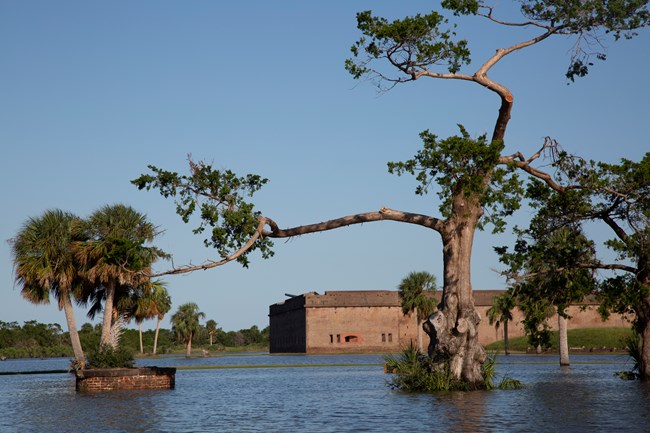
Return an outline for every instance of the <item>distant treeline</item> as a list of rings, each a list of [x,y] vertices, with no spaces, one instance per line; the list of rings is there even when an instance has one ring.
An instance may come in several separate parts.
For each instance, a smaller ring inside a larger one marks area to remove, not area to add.
[[[10,358],[72,357],[73,353],[68,333],[63,330],[59,324],[45,324],[34,321],[27,321],[21,326],[16,322],[6,322],[0,321],[0,357]],[[193,347],[197,350],[219,351],[237,349],[252,349],[267,350],[269,339],[269,326],[261,330],[256,326],[250,328],[227,332],[219,328],[209,333],[206,328],[202,326],[202,331],[193,341]],[[157,353],[161,354],[185,351],[184,347],[169,329],[161,328],[159,332]],[[101,333],[101,324],[95,325],[86,322],[79,331],[82,348],[98,347]],[[137,354],[140,350],[138,329],[124,329],[120,342],[122,346],[128,348]],[[148,330],[142,332],[144,353],[152,353],[155,330]]]

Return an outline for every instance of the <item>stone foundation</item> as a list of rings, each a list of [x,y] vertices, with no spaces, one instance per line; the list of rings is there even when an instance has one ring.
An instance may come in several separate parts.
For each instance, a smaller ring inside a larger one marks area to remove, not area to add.
[[[173,389],[175,386],[175,378],[176,368],[169,368],[148,367],[144,368],[99,369],[86,369],[77,373],[76,382],[76,392],[97,392],[102,391],[125,390],[164,389]]]

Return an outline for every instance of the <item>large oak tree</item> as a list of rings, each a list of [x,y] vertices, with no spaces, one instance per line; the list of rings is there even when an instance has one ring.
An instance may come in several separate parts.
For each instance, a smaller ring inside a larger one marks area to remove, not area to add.
[[[419,180],[417,194],[426,194],[434,183],[438,184],[439,216],[416,214],[388,208],[343,217],[320,223],[281,229],[274,219],[260,213],[245,198],[260,189],[268,181],[256,175],[239,176],[228,170],[217,170],[202,162],[190,161],[190,175],[182,175],[151,166],[151,172],[133,181],[140,189],[158,189],[163,196],[176,198],[177,211],[187,223],[196,211],[202,220],[195,233],[211,229],[204,243],[216,248],[221,259],[200,265],[177,268],[167,273],[180,273],[217,266],[235,260],[247,266],[250,252],[259,251],[264,258],[272,256],[272,238],[286,238],[369,222],[387,220],[418,225],[438,232],[442,241],[444,268],[442,300],[437,310],[425,325],[433,343],[429,354],[434,360],[449,364],[455,377],[478,387],[483,387],[481,368],[486,356],[478,338],[477,328],[480,317],[474,306],[470,270],[470,263],[475,231],[489,223],[498,231],[503,229],[503,219],[518,208],[522,189],[516,171],[523,171],[555,188],[552,176],[535,166],[544,150],[555,145],[550,138],[526,156],[521,151],[510,155],[502,154],[514,98],[509,88],[489,76],[491,69],[507,56],[540,43],[553,36],[574,37],[575,46],[566,75],[571,80],[586,75],[593,59],[605,60],[605,53],[585,51],[585,41],[608,37],[632,37],[634,29],[647,25],[649,21],[648,2],[641,0],[598,1],[566,0],[520,1],[521,20],[515,21],[501,19],[497,10],[479,0],[444,0],[441,5],[450,17],[436,11],[392,21],[374,15],[368,11],[356,15],[362,36],[352,47],[352,58],[346,62],[346,69],[356,78],[371,78],[383,90],[402,84],[428,78],[475,83],[494,93],[500,105],[490,133],[473,139],[461,126],[459,135],[441,139],[429,131],[421,132],[423,147],[411,160],[389,164],[389,171],[398,174],[411,173]],[[513,32],[513,43],[488,53],[487,60],[474,69],[470,68],[471,53],[467,41],[458,37],[456,28],[447,20],[454,15],[467,15],[495,26],[513,29],[528,28],[536,34],[518,41],[519,32]]]

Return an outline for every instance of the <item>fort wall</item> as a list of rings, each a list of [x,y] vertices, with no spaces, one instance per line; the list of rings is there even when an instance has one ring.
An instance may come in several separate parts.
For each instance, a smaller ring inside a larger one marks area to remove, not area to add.
[[[404,315],[401,308],[398,291],[329,291],[322,295],[312,292],[297,296],[270,306],[270,353],[312,353],[395,352],[410,344],[417,345],[419,328],[415,314]],[[629,322],[619,315],[614,314],[606,321],[602,320],[597,310],[598,304],[592,300],[586,300],[583,304],[571,306],[567,311],[571,318],[568,322],[568,329],[595,327],[630,327]],[[487,320],[487,311],[491,306],[494,297],[503,294],[502,290],[474,291],[475,305],[482,318],[479,328],[479,342],[484,345],[503,339],[504,328],[502,323],[497,329]],[[508,323],[508,333],[511,338],[525,335],[522,322],[524,314],[516,307],[512,312],[513,320]],[[421,330],[422,346],[425,351],[429,343],[429,336]],[[551,329],[557,329],[557,314],[547,321]]]

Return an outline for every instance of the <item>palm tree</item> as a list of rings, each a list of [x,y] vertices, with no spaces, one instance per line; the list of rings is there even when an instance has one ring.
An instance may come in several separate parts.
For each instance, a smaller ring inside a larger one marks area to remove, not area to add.
[[[191,357],[191,344],[193,339],[201,330],[199,320],[204,318],[205,314],[199,311],[197,303],[187,303],[179,306],[178,311],[171,316],[172,329],[178,340],[182,341],[186,346],[186,356]]]
[[[146,216],[123,204],[101,207],[91,215],[84,226],[89,240],[78,247],[77,257],[86,269],[86,276],[95,285],[95,307],[104,301],[103,309],[104,311],[100,346],[108,345],[111,340],[110,332],[112,321],[122,313],[116,307],[115,301],[120,293],[147,283],[152,264],[159,258],[168,256],[162,251],[154,247],[144,247],[145,243],[152,242],[157,233],[154,225],[147,220]]]
[[[400,301],[401,301],[402,310],[404,315],[415,312],[417,318],[418,336],[418,349],[422,351],[422,324],[435,310],[435,300],[433,297],[436,287],[436,280],[435,276],[427,272],[423,271],[421,272],[411,272],[402,280],[398,287]]]
[[[158,280],[152,281],[146,286],[136,290],[130,300],[131,307],[130,310],[130,317],[134,318],[138,326],[139,332],[140,353],[144,353],[143,347],[142,324],[144,320],[152,319],[158,315],[158,312],[155,305],[155,298],[154,298],[156,291],[161,289],[164,290],[164,282]]]
[[[488,320],[490,325],[494,324],[497,331],[501,323],[503,323],[504,335],[504,351],[505,355],[509,355],[508,332],[508,323],[513,320],[512,311],[515,306],[514,298],[510,292],[506,292],[501,295],[494,298],[493,300],[493,304],[487,311]]]
[[[152,306],[156,312],[157,321],[154,339],[153,352],[154,356],[157,352],[157,346],[158,338],[160,327],[161,322],[166,314],[170,311],[171,307],[171,299],[165,287],[161,285],[156,287],[152,296]]]
[[[83,279],[73,251],[75,243],[84,240],[80,231],[78,230],[81,220],[75,215],[57,209],[46,211],[41,217],[28,219],[16,236],[11,241],[16,283],[21,287],[21,296],[33,303],[49,303],[50,292],[57,299],[59,308],[64,310],[77,368],[83,368],[86,363],[78,332],[72,304],[72,299],[78,296],[83,286]]]
[[[211,347],[213,343],[213,337],[216,332],[217,328],[217,322],[211,319],[206,322],[206,329],[209,336],[209,343]]]

